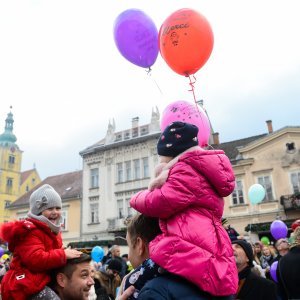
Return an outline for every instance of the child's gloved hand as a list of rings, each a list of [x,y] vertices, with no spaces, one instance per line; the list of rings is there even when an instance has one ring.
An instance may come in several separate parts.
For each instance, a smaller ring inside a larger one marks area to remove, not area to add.
[[[160,188],[166,181],[168,177],[169,171],[169,169],[167,169],[162,171],[161,171],[160,175],[150,182],[148,189],[151,191],[155,189],[156,188]]]

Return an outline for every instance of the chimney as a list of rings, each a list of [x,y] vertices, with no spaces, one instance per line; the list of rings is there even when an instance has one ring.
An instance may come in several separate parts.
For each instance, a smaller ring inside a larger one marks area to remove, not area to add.
[[[269,134],[273,132],[272,120],[268,120],[266,121],[267,125],[268,131]]]
[[[137,128],[139,125],[139,117],[134,117],[136,118],[132,118],[132,128]]]
[[[220,133],[216,132],[214,133],[213,134],[213,142],[215,145],[219,145],[220,144],[219,139],[219,134]]]

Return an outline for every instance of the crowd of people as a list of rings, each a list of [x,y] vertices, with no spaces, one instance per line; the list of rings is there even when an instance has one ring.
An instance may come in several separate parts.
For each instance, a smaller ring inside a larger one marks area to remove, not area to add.
[[[224,198],[234,191],[235,177],[229,160],[222,150],[205,150],[198,145],[198,128],[191,124],[180,122],[172,122],[162,133],[157,144],[157,151],[161,161],[155,169],[155,178],[151,180],[148,189],[139,192],[131,198],[130,205],[138,212],[128,223],[126,236],[129,252],[121,256],[120,245],[112,245],[107,253],[100,262],[93,261],[89,255],[78,250],[63,247],[60,228],[62,203],[59,194],[49,185],[43,185],[30,195],[30,210],[26,219],[2,224],[0,228],[0,237],[8,243],[9,253],[0,262],[1,296],[3,300],[79,300],[172,299],[205,300],[212,299],[271,300],[300,299],[300,288],[298,272],[300,265],[300,221],[293,223],[293,244],[284,238],[277,240],[274,246],[261,244],[260,240],[252,243],[239,234],[223,216]],[[271,267],[276,261],[277,265],[276,273],[272,273]]]

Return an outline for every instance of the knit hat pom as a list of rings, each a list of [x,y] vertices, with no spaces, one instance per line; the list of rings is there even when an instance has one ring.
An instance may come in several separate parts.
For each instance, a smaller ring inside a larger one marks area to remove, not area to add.
[[[36,190],[32,193],[29,200],[30,204],[30,212],[34,215],[39,215],[45,210],[50,208],[57,207],[61,208],[62,206],[62,202],[61,198],[57,192],[50,185],[46,184]]]
[[[157,147],[157,151],[158,155],[171,157],[175,157],[186,150],[194,146],[198,146],[198,139],[197,137],[198,133],[198,129],[195,125],[187,123],[179,122],[173,122],[167,126],[161,135],[158,142]]]

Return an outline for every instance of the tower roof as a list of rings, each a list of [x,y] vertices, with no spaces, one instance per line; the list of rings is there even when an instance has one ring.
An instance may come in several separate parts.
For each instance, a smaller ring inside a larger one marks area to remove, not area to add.
[[[7,117],[5,121],[5,126],[4,131],[5,132],[0,135],[0,145],[5,146],[11,146],[13,145],[17,147],[17,146],[15,143],[17,139],[15,135],[13,133],[13,122],[14,124],[13,115],[11,111],[7,114]],[[10,109],[12,108],[11,106]]]

